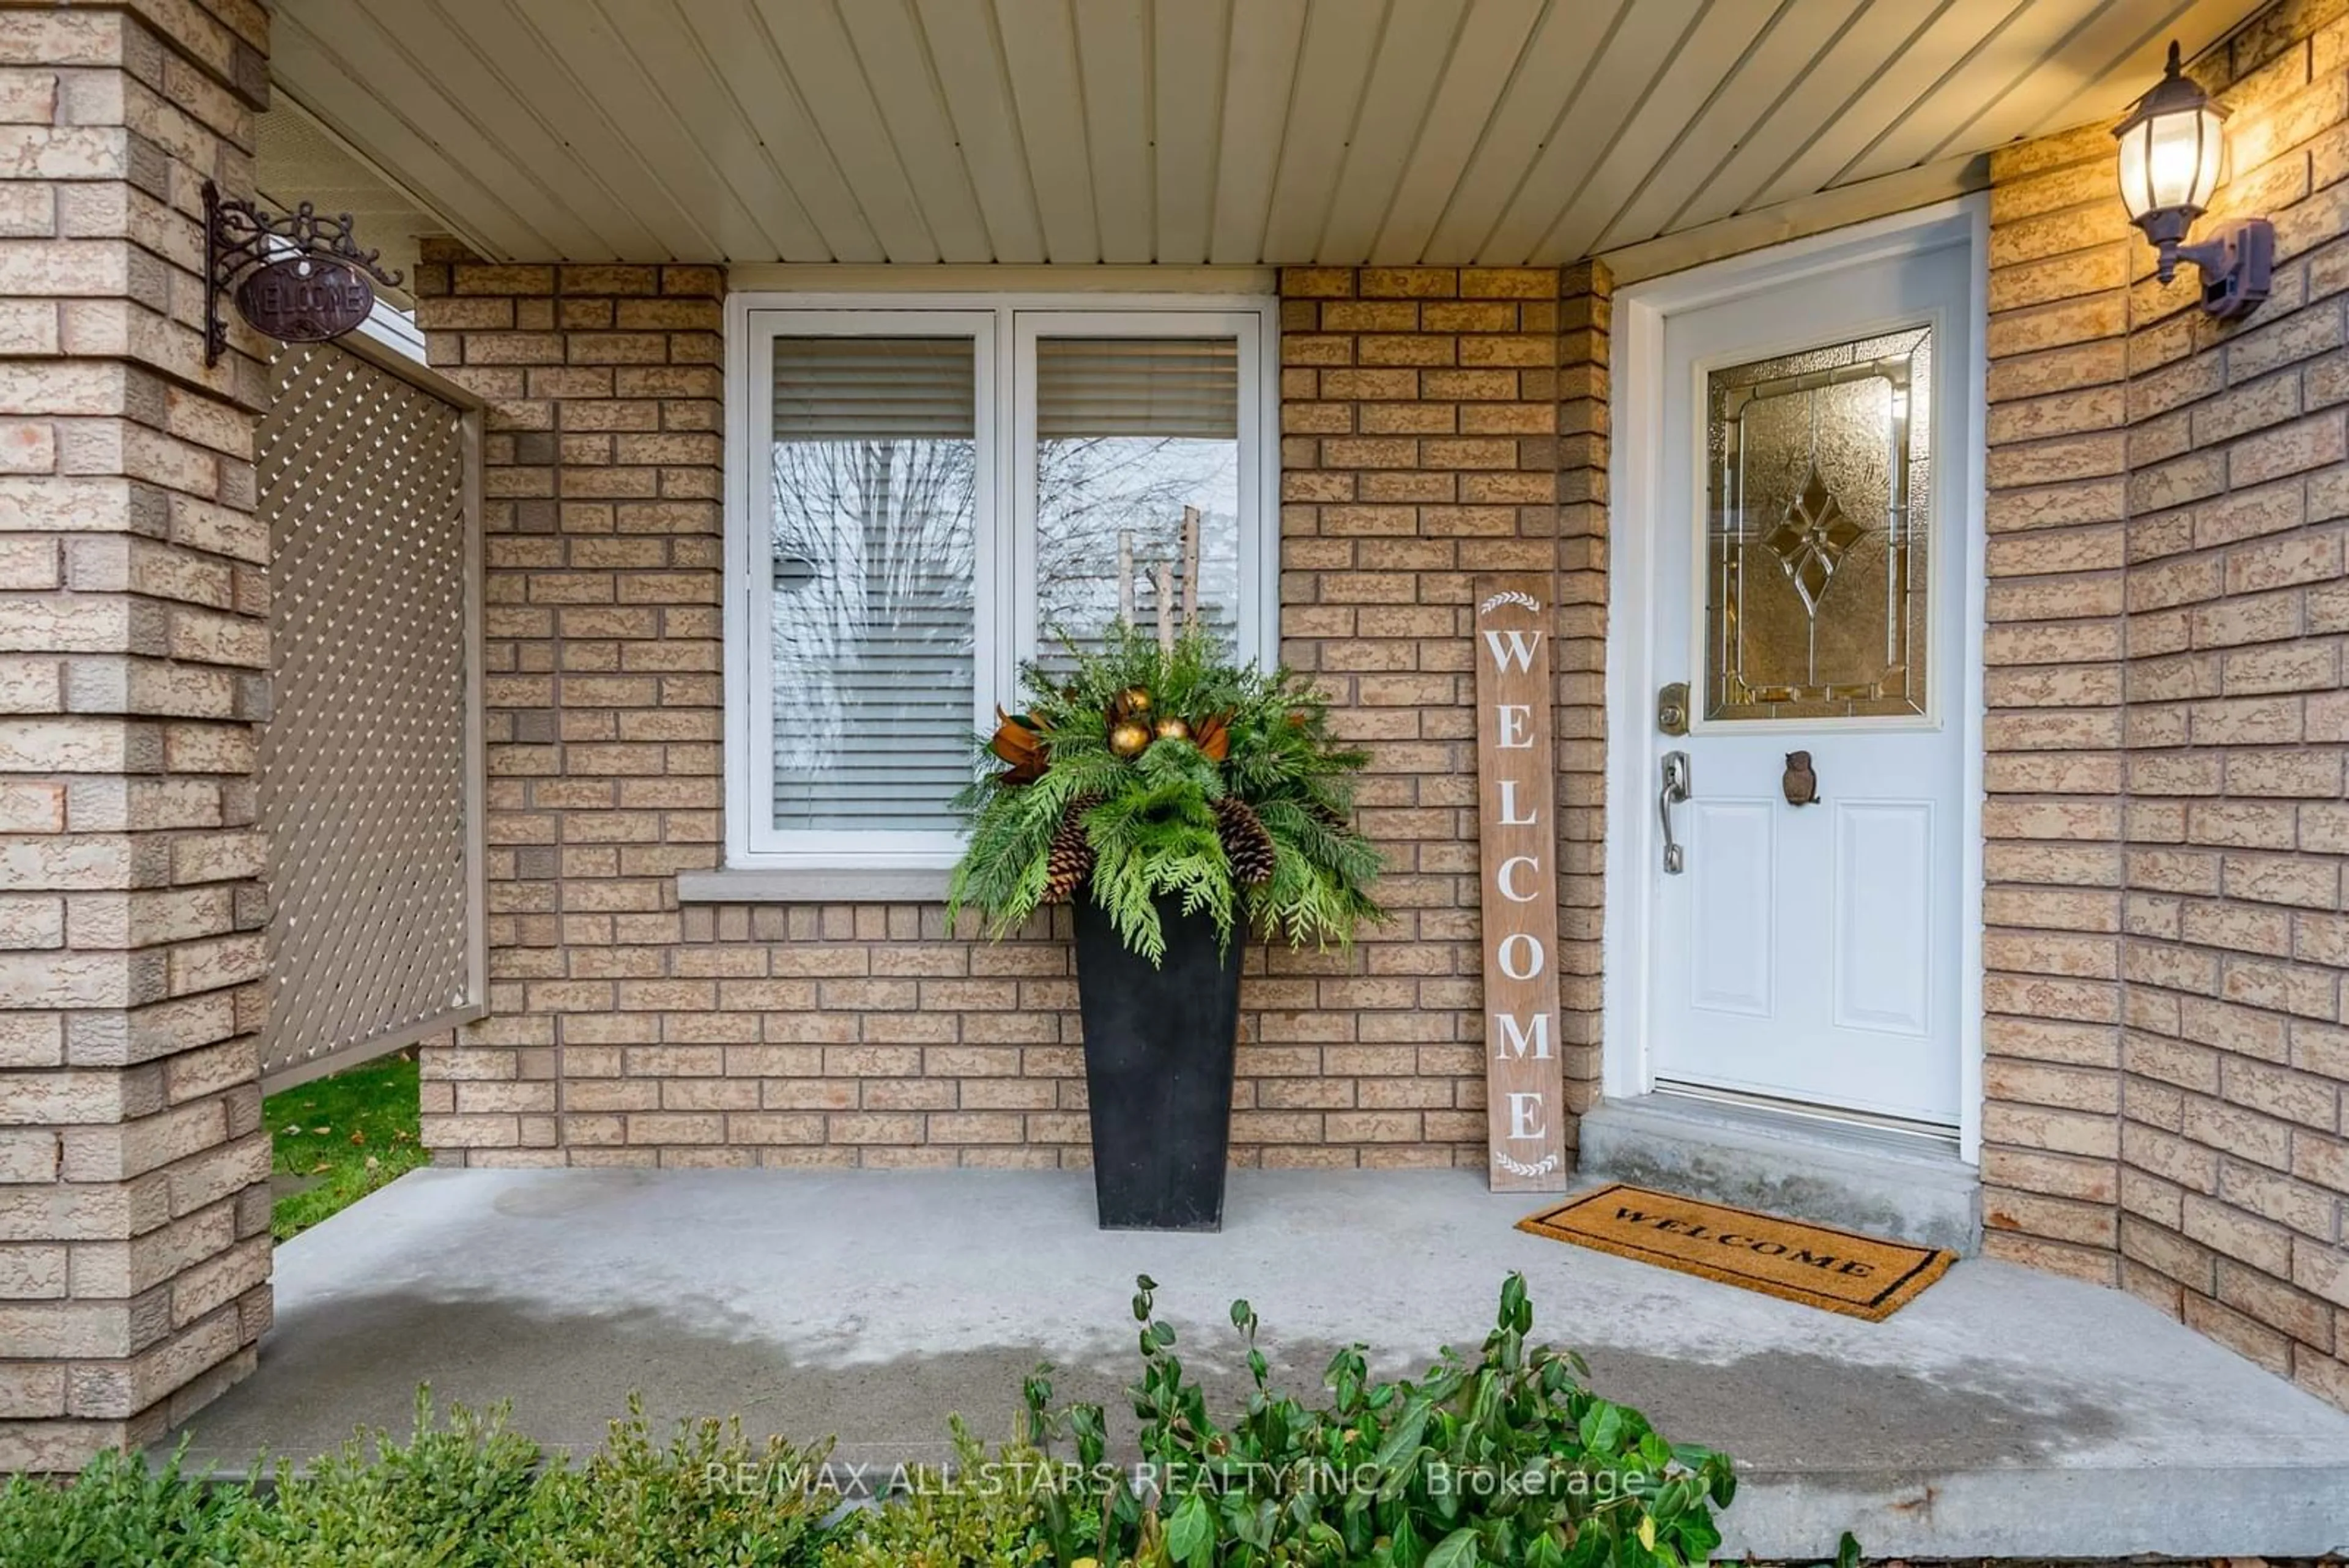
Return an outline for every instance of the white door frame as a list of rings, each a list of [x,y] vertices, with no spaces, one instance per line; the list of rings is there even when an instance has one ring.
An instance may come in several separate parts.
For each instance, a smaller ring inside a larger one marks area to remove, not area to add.
[[[1972,409],[1968,448],[1951,467],[1962,487],[1957,512],[1967,526],[1961,554],[1961,698],[1943,711],[1961,732],[1961,834],[1960,1006],[1961,1156],[1978,1163],[1982,1122],[1982,639],[1984,626],[1984,473],[1987,195],[1980,193],[1761,250],[1628,286],[1613,296],[1609,602],[1606,693],[1608,738],[1601,1087],[1610,1099],[1640,1096],[1654,1087],[1649,1049],[1648,953],[1652,880],[1647,873],[1660,849],[1648,736],[1659,667],[1653,644],[1653,531],[1661,483],[1662,357],[1665,317],[1856,264],[1966,243],[1972,281],[1967,392]]]

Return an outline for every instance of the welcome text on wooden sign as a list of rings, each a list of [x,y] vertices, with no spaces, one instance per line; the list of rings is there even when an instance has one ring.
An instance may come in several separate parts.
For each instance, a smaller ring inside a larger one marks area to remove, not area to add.
[[[1557,1049],[1556,824],[1548,582],[1541,576],[1485,576],[1475,581],[1475,638],[1476,646],[1481,893],[1491,1186],[1496,1189],[1559,1190],[1567,1186],[1562,1068]]]

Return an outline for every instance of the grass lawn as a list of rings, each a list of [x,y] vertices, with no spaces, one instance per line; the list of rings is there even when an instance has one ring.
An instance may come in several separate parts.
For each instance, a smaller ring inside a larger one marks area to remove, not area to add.
[[[305,1190],[284,1193],[274,1203],[272,1233],[280,1242],[324,1220],[402,1174],[430,1162],[419,1137],[419,1068],[413,1051],[406,1051],[280,1092],[264,1100],[264,1120],[273,1133],[274,1174],[314,1180]]]

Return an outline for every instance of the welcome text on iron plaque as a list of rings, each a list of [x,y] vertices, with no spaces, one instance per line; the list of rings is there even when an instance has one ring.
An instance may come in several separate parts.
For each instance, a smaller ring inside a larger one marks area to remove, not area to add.
[[[1541,576],[1481,576],[1475,580],[1475,628],[1478,724],[1481,924],[1484,962],[1490,1180],[1494,1189],[1561,1190],[1568,1185],[1563,1135],[1563,1083],[1557,1040],[1556,832],[1548,581]]]

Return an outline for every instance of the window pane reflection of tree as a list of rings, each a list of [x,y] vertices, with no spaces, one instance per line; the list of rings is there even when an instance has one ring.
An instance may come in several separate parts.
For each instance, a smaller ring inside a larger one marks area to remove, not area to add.
[[[1037,611],[1040,648],[1050,659],[1062,633],[1092,645],[1117,614],[1120,535],[1131,533],[1134,556],[1133,597],[1137,619],[1148,625],[1155,617],[1154,565],[1178,558],[1184,507],[1201,512],[1199,603],[1202,621],[1228,644],[1236,639],[1241,584],[1239,544],[1238,351],[1234,338],[1045,338],[1037,345]]]
[[[966,779],[975,696],[976,453],[970,409],[971,353],[968,342],[860,340],[831,340],[821,352],[833,358],[898,357],[894,379],[879,365],[849,387],[826,387],[821,369],[809,369],[807,396],[786,402],[787,344],[778,342],[777,439],[772,449],[774,824],[780,829],[953,829],[958,821],[949,803]],[[945,356],[946,367],[903,363]]]

